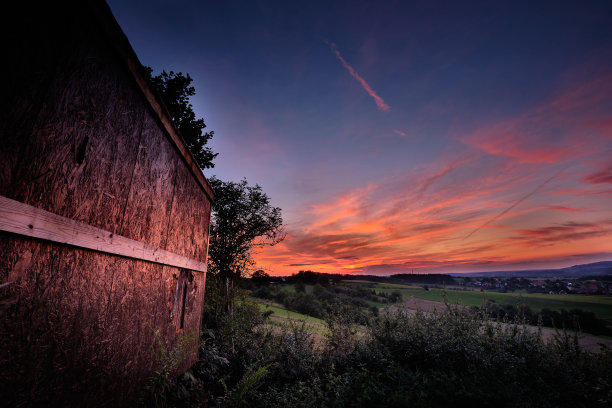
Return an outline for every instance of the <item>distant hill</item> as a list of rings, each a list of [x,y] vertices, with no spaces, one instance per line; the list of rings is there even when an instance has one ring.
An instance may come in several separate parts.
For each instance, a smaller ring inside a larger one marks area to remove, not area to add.
[[[453,276],[474,277],[521,277],[526,278],[530,277],[535,278],[552,278],[556,277],[561,278],[578,278],[588,276],[599,276],[612,275],[612,261],[603,261],[594,263],[573,266],[565,268],[555,269],[529,270],[503,271],[480,272],[468,273],[449,273]]]

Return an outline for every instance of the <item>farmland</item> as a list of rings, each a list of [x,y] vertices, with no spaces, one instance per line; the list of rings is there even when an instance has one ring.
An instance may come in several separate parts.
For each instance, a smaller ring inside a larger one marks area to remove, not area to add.
[[[262,311],[268,310],[277,322],[283,319],[303,320],[315,324],[321,333],[324,326],[323,317],[341,304],[352,309],[352,315],[356,318],[355,323],[366,324],[368,316],[373,317],[390,306],[428,311],[445,309],[447,305],[485,310],[494,309],[504,309],[504,313],[491,315],[492,318],[506,317],[512,320],[516,310],[527,310],[529,315],[528,321],[535,325],[542,315],[549,317],[542,324],[551,327],[571,327],[567,324],[569,313],[580,313],[580,319],[586,319],[583,314],[600,325],[595,328],[587,321],[578,325],[581,331],[602,335],[612,330],[612,296],[604,295],[550,294],[514,292],[504,293],[489,291],[476,291],[453,288],[431,288],[426,285],[375,282],[364,280],[342,280],[330,285],[294,283],[277,283],[263,290],[257,288],[251,293],[256,296],[263,294],[268,299],[264,302],[260,299]]]
[[[590,308],[600,318],[607,315],[609,305],[607,297],[589,296],[527,295],[523,293],[473,292],[456,288],[429,287],[437,282],[406,283],[377,280],[341,279],[312,273],[292,277],[244,280],[231,310],[209,306],[199,361],[188,376],[166,396],[177,401],[176,406],[185,406],[185,394],[194,402],[187,405],[222,406],[281,407],[294,406],[513,406],[610,406],[612,339],[574,331],[526,325],[525,319],[493,316],[488,312],[526,311],[519,306],[528,300],[533,307],[542,307],[542,314],[554,306],[562,311],[572,307]],[[223,282],[212,280],[207,288],[209,296],[219,295]],[[588,317],[585,311],[572,317]]]
[[[594,313],[600,318],[606,320],[612,319],[612,296],[594,295],[583,295],[567,294],[563,295],[549,294],[509,293],[465,291],[450,289],[439,289],[435,288],[426,290],[422,287],[397,284],[387,284],[373,283],[375,290],[380,291],[399,290],[402,294],[404,299],[411,297],[440,302],[447,301],[454,304],[469,306],[481,306],[488,300],[492,300],[499,304],[525,305],[538,312],[545,308],[556,311],[578,309]]]

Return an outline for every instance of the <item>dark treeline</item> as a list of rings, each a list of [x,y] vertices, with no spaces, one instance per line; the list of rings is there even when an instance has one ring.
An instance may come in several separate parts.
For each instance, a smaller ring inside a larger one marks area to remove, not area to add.
[[[397,274],[388,276],[366,275],[342,274],[334,274],[308,271],[300,271],[290,276],[280,276],[272,277],[266,274],[262,271],[258,271],[259,273],[254,274],[252,279],[260,283],[277,282],[296,283],[301,282],[305,284],[319,284],[324,285],[335,284],[343,280],[363,280],[372,282],[387,283],[402,283],[411,284],[411,283],[444,285],[457,284],[457,282],[452,276],[444,274]]]
[[[418,283],[438,285],[452,285],[457,284],[456,280],[452,276],[444,274],[397,274],[389,276],[390,282],[397,283]]]

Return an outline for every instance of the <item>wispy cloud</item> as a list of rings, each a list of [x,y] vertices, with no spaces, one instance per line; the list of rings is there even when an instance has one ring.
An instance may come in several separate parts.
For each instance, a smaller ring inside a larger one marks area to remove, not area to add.
[[[612,184],[612,165],[609,165],[609,167],[596,172],[592,173],[587,176],[583,178],[583,181],[594,184],[604,184],[608,183]]]
[[[597,223],[579,222],[570,222],[534,229],[526,229],[513,231],[520,235],[512,238],[513,239],[522,242],[524,246],[535,246],[554,245],[561,241],[575,241],[590,238],[596,238],[609,236],[612,231],[612,224],[610,220]]]
[[[586,210],[559,205],[547,205],[542,207],[542,209],[546,210],[563,211],[561,212],[576,213],[585,212]]]
[[[498,220],[505,215],[510,211],[527,199],[532,196],[553,180],[559,176],[560,176],[564,169],[560,169],[560,170],[540,184],[533,190],[516,201],[511,205],[498,214],[481,225],[466,235],[464,239],[470,238],[471,236],[482,228]]]
[[[401,136],[405,137],[408,135],[404,132],[396,129],[393,129],[393,132],[398,135]]]
[[[376,104],[381,111],[386,111],[390,110],[390,106],[386,104],[382,98],[376,94],[374,90],[371,87],[355,70],[342,56],[337,47],[335,43],[331,42],[327,42],[330,47],[332,51],[345,68],[349,71],[350,75],[354,77],[362,86],[367,93],[373,98]]]
[[[605,74],[578,84],[573,84],[560,90],[558,94],[547,101],[519,115],[505,119],[477,129],[461,137],[462,141],[491,155],[510,158],[519,163],[557,163],[562,161],[591,155],[610,144],[612,121],[607,110],[607,103],[612,102],[612,75]]]

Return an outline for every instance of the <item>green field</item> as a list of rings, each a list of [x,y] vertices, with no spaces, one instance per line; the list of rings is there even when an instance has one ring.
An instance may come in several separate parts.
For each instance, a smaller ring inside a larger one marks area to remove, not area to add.
[[[377,293],[384,292],[389,293],[397,291],[401,293],[404,300],[411,298],[440,302],[446,301],[452,304],[481,307],[488,300],[494,301],[498,304],[525,305],[535,312],[539,312],[543,309],[549,309],[555,311],[578,309],[593,313],[599,318],[612,322],[612,296],[567,294],[563,295],[553,294],[533,294],[521,292],[502,293],[498,292],[487,292],[432,288],[425,290],[422,286],[354,280],[342,281],[341,285],[356,286],[374,289]],[[320,319],[288,310],[281,305],[268,301],[261,301],[260,305],[261,311],[272,310],[274,320],[284,319],[303,320],[310,323],[324,327],[325,323]],[[290,293],[295,293],[295,286],[291,284],[284,284],[281,289]],[[367,300],[367,305],[381,308],[387,306],[387,304]],[[305,285],[306,293],[312,293],[312,285]]]
[[[510,293],[482,292],[469,292],[465,291],[432,289],[428,291],[423,291],[413,296],[423,299],[438,301],[443,301],[445,292],[448,302],[472,306],[480,306],[487,300],[492,300],[499,304],[511,304],[515,305],[522,304],[528,306],[534,311],[538,312],[545,308],[556,311],[564,310],[580,309],[593,313],[600,318],[608,320],[612,319],[612,296],[574,295],[526,294],[522,293],[518,294]]]
[[[280,325],[283,325],[290,322],[306,322],[313,332],[319,335],[324,335],[328,333],[327,325],[323,320],[307,315],[288,310],[280,305],[272,302],[257,299],[256,301],[261,312],[271,311],[273,312],[270,318],[270,322]]]
[[[303,320],[311,323],[322,324],[326,324],[323,320],[307,315],[295,312],[288,310],[277,304],[258,300],[258,306],[262,312],[271,311],[273,312],[272,316],[289,319],[298,320]]]
[[[612,296],[586,295],[569,294],[565,295],[538,294],[465,291],[449,289],[434,289],[426,290],[420,286],[385,283],[370,283],[377,292],[383,292],[399,291],[405,300],[411,297],[421,299],[442,302],[446,299],[450,303],[471,306],[481,306],[488,300],[492,300],[499,304],[527,305],[534,311],[538,312],[545,308],[556,311],[578,309],[593,313],[601,319],[612,320]],[[344,284],[350,284],[354,281],[345,281]],[[363,284],[362,281],[355,284]]]

